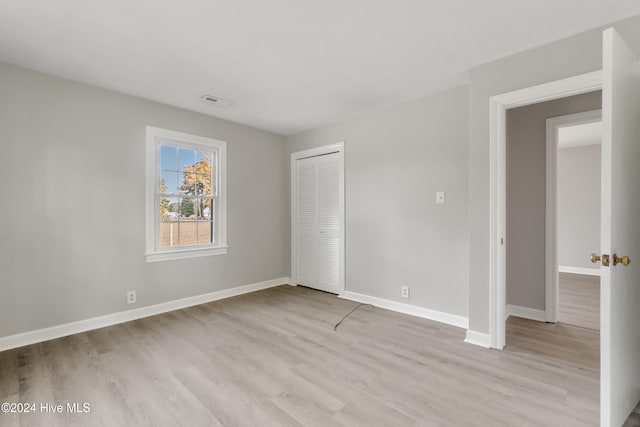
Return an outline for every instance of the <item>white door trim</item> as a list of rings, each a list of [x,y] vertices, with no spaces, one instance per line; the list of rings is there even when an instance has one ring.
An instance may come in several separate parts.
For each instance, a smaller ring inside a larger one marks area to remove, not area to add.
[[[291,178],[291,285],[297,285],[298,281],[296,269],[296,249],[297,245],[296,208],[297,204],[296,193],[296,161],[301,159],[334,153],[338,153],[339,157],[339,201],[340,205],[339,210],[340,231],[339,232],[340,237],[339,278],[339,290],[341,294],[345,289],[345,199],[344,141],[336,143],[314,148],[291,153],[290,162]]]
[[[490,326],[491,348],[503,349],[505,343],[506,298],[505,267],[505,247],[508,242],[504,242],[506,227],[506,110],[518,107],[599,90],[602,88],[602,71],[595,71],[584,74],[502,94],[494,96],[490,98],[490,238],[489,244],[490,264],[489,280],[490,316]]]
[[[566,115],[546,119],[546,208],[545,231],[545,254],[546,258],[545,269],[545,301],[546,322],[556,323],[558,316],[558,300],[559,294],[558,277],[559,267],[558,262],[557,212],[558,200],[557,187],[558,161],[558,129],[568,126],[597,122],[602,120],[602,109]],[[600,248],[594,248],[595,252]]]

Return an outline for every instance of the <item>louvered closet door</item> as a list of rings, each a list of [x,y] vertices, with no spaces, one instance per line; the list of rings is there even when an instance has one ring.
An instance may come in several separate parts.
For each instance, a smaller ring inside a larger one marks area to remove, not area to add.
[[[298,284],[307,286],[334,293],[341,291],[340,278],[341,219],[340,214],[340,159],[338,153],[324,155],[298,160],[296,166],[296,272]]]
[[[318,237],[317,212],[317,162],[315,158],[297,160],[296,168],[296,271],[298,284],[309,286],[315,286],[317,282],[317,245]]]

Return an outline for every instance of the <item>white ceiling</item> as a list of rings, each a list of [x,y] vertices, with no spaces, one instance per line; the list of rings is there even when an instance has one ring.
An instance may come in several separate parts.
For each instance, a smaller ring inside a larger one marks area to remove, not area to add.
[[[558,128],[558,144],[559,148],[569,148],[601,144],[602,136],[602,124],[601,120],[596,122],[562,127]]]
[[[640,13],[640,3],[636,0],[331,0],[0,0],[0,61],[177,106],[283,134],[289,134],[352,117],[368,110],[410,99],[466,82],[470,67],[597,26]],[[235,105],[224,109],[204,103],[200,98],[205,93],[231,100]]]

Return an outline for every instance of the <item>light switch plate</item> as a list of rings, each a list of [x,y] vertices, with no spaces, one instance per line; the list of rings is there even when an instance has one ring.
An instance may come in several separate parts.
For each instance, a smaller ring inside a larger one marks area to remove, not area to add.
[[[445,202],[445,192],[436,192],[436,204],[444,204]]]

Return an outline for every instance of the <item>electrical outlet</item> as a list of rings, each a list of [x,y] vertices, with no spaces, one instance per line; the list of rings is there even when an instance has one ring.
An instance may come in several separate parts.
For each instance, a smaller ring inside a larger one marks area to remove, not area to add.
[[[401,294],[402,298],[410,298],[409,287],[407,286],[402,286],[401,290]]]
[[[136,301],[136,291],[129,291],[127,294],[127,303],[130,304],[135,303]]]

